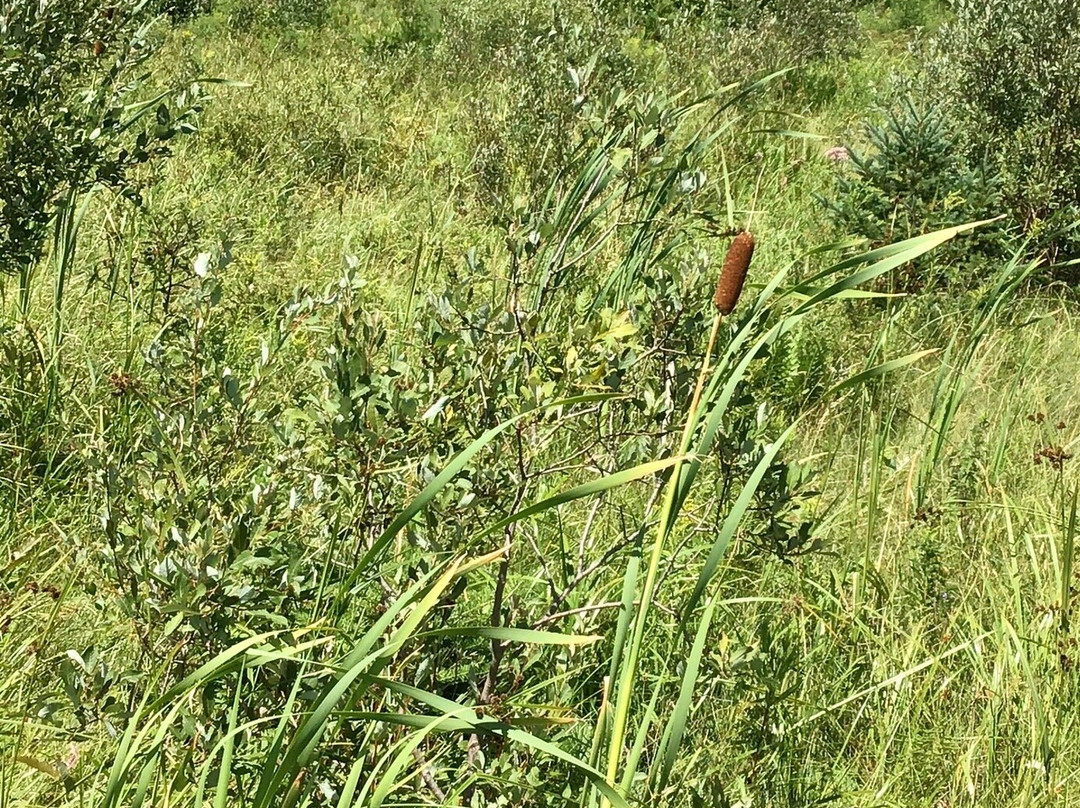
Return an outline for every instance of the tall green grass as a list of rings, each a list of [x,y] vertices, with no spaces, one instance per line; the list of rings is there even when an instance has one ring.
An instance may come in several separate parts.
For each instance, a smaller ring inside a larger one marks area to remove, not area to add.
[[[225,362],[268,350],[240,417],[256,421],[275,407],[299,419],[321,381],[307,365],[342,321],[383,346],[364,346],[363,359],[424,367],[441,287],[474,288],[477,305],[514,314],[506,331],[495,321],[453,308],[447,318],[481,346],[467,361],[505,374],[474,400],[436,369],[412,420],[418,441],[378,469],[385,503],[350,489],[326,507],[305,502],[272,541],[301,538],[317,563],[314,588],[301,617],[255,633],[242,622],[203,658],[184,632],[167,633],[147,648],[136,623],[146,611],[121,607],[95,543],[101,542],[82,464],[143,414],[184,414],[182,399],[154,403],[114,395],[110,374],[143,376],[142,351],[181,319],[142,284],[140,253],[169,240],[97,195],[81,214],[79,247],[52,296],[43,294],[23,307],[65,338],[49,433],[39,436],[59,462],[25,463],[27,428],[1,420],[24,400],[5,386],[0,424],[17,476],[1,484],[0,805],[1066,805],[1076,791],[1075,479],[1067,459],[1059,468],[1031,462],[1034,451],[1075,448],[1074,307],[1066,296],[1019,296],[1036,269],[1018,257],[975,293],[911,299],[882,295],[876,281],[965,231],[966,226],[866,252],[828,241],[811,195],[831,180],[812,140],[758,129],[769,93],[792,92],[789,75],[676,97],[614,92],[583,115],[579,144],[541,189],[509,181],[519,199],[488,199],[474,185],[473,144],[462,122],[471,92],[423,69],[436,55],[423,44],[380,51],[353,29],[281,40],[198,23],[205,40],[175,32],[166,53],[179,59],[217,61],[255,87],[207,112],[203,139],[188,143],[147,201],[151,213],[169,203],[194,211],[189,260],[225,235],[237,260],[222,271]],[[804,507],[821,551],[779,558],[762,548],[776,466],[785,457],[820,470]],[[714,318],[706,290],[735,223],[749,219],[760,242],[742,308]],[[97,660],[119,672],[122,719],[76,725],[57,674],[64,660],[92,684]],[[644,345],[617,387],[547,383],[571,376],[570,348]],[[350,253],[356,306],[335,308],[329,293],[289,320],[276,309],[294,281],[316,284]],[[227,482],[244,477],[270,439],[202,465],[180,452],[162,461],[170,476],[211,469]],[[787,365],[795,346],[825,346],[815,395],[772,399],[766,392],[799,384]],[[867,89],[850,90],[799,127],[836,136]],[[319,148],[361,148],[365,156],[346,183],[305,181],[304,173],[339,165]],[[385,130],[333,134],[344,97]],[[296,125],[253,135],[260,171],[229,150],[242,150],[244,121]],[[636,333],[669,304],[679,315],[656,344]],[[88,263],[109,259],[132,284],[92,282]],[[879,75],[892,56],[873,51],[851,66]],[[346,481],[371,482],[359,464],[327,467]],[[644,458],[618,452],[626,437],[646,437]],[[467,409],[470,429],[451,430],[447,409]],[[140,441],[124,463],[172,446]],[[677,275],[669,299],[643,294]],[[390,325],[365,333],[356,323],[368,314]],[[288,80],[292,107],[267,88]],[[301,453],[291,459],[312,470],[325,460]]]

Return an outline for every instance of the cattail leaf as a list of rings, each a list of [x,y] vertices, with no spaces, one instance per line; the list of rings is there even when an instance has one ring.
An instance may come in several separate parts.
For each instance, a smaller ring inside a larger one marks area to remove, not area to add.
[[[353,711],[344,711],[337,714],[340,719],[351,721],[378,722],[393,725],[421,729],[428,727],[439,733],[470,733],[477,730],[477,723],[460,717],[439,716],[410,713],[392,713]],[[533,716],[513,716],[499,719],[498,724],[522,728],[535,727],[540,729],[575,725],[579,720],[572,717]]]
[[[810,293],[809,297],[799,306],[795,313],[803,312],[820,303],[833,298],[839,293],[862,285],[897,267],[907,263],[960,234],[997,220],[991,219],[944,229],[921,235],[845,259],[793,288],[791,292],[809,293],[817,283],[840,272],[858,267],[864,267],[839,281]]]
[[[684,606],[680,629],[685,627],[690,614],[696,606],[709,583],[712,579],[728,546],[752,501],[757,490],[780,450],[802,421],[801,417],[795,420],[766,450],[745,483],[738,497],[728,513],[704,563],[693,591]]]
[[[418,625],[438,603],[443,592],[457,574],[460,561],[450,563],[434,583],[425,588],[424,594],[382,647],[355,660],[355,652],[349,655],[349,664],[321,694],[312,708],[302,719],[279,761],[274,757],[267,756],[253,804],[257,806],[269,806],[277,803],[279,792],[283,784],[292,782],[308,762],[331,727],[334,714],[342,700],[356,698],[367,689],[372,673],[377,673],[406,640],[415,635]]]
[[[361,756],[356,759],[342,788],[337,804],[337,808],[351,808],[354,804],[354,797],[361,776],[369,764],[365,757]]]
[[[646,463],[608,475],[602,478],[584,483],[544,499],[521,510],[491,525],[478,534],[480,538],[499,532],[509,525],[560,505],[578,499],[592,496],[643,478],[650,477],[686,459],[685,455],[673,457]]]
[[[604,683],[603,697],[595,725],[589,759],[590,765],[598,765],[603,742],[611,729],[612,710],[615,706],[610,699],[610,688],[618,679],[620,671],[628,664],[629,650],[628,638],[631,630],[631,622],[634,616],[634,605],[642,559],[640,549],[648,525],[643,522],[638,531],[624,576],[619,616],[611,651],[608,674]],[[590,792],[588,802],[590,806],[595,804],[595,794]],[[582,808],[586,805],[586,799],[584,794],[581,803]]]
[[[372,808],[380,808],[397,783],[400,774],[412,759],[412,754],[432,731],[438,728],[441,723],[451,719],[453,714],[447,713],[434,719],[431,723],[410,735],[400,744],[401,748],[383,772],[368,804]]]
[[[575,635],[520,628],[496,626],[473,626],[469,627],[452,627],[436,629],[416,635],[420,637],[471,637],[529,644],[575,646],[592,644],[602,639],[602,635]]]
[[[659,720],[658,705],[660,696],[667,693],[668,672],[665,665],[656,679],[653,688],[653,694],[645,708],[636,732],[634,742],[627,757],[621,784],[622,793],[630,794],[635,780],[638,779],[638,772],[640,761],[645,749],[646,744],[652,737],[651,729],[654,722]]]
[[[268,778],[268,773],[277,762],[281,751],[286,741],[286,733],[294,724],[294,715],[300,692],[305,682],[303,675],[298,675],[294,679],[284,706],[281,711],[277,725],[272,736],[269,748],[262,758],[263,763],[259,778],[260,784]]]
[[[173,686],[149,705],[147,712],[156,712],[178,696],[196,687],[203,685],[240,665],[242,656],[250,650],[263,644],[268,640],[283,633],[279,630],[264,633],[244,640],[223,651]]]
[[[199,781],[195,796],[194,805],[205,805],[205,794],[209,775],[227,770],[223,762],[219,768],[215,766],[218,756],[230,742],[234,745],[237,737],[242,737],[264,725],[279,721],[279,715],[271,715],[241,723],[230,724],[227,730],[211,749],[200,769]],[[226,805],[228,804],[226,791]]]
[[[848,289],[833,295],[832,300],[869,300],[874,299],[878,300],[897,299],[908,297],[906,293],[899,292],[895,293],[879,292],[862,289]],[[790,292],[786,295],[796,301],[803,301],[808,300],[818,293],[821,289],[810,289],[799,292]]]
[[[492,719],[481,718],[472,710],[442,696],[400,682],[379,677],[370,677],[371,682],[390,691],[427,705],[445,714],[452,714],[470,723],[473,731],[501,736],[567,763],[586,777],[593,785],[611,804],[620,808],[630,808],[624,797],[608,784],[602,774],[595,768],[554,744],[504,722]]]
[[[882,363],[849,377],[836,385],[826,394],[825,398],[833,397],[843,391],[862,384],[875,378],[881,377],[901,368],[915,363],[928,356],[938,353],[940,349],[935,348],[911,353],[905,356]]]
[[[239,706],[243,689],[245,669],[242,667],[236,678],[236,684],[233,701],[229,714],[228,724],[224,738],[224,742],[215,793],[214,808],[227,808],[228,802],[228,787],[232,774],[233,758],[239,713]],[[196,804],[201,805],[203,800],[199,799]]]
[[[723,418],[738,387],[750,365],[763,349],[784,333],[798,318],[788,318],[775,325],[749,348],[733,369],[729,369],[731,360],[753,332],[751,327],[759,309],[741,328],[723,361],[718,364],[703,401],[712,406],[694,451],[687,463],[681,467],[679,483],[672,509],[668,515],[667,529],[671,530],[701,466],[701,458],[707,457],[711,452]],[[691,432],[697,429],[699,423],[695,422]]]
[[[692,704],[693,693],[699,673],[701,661],[717,600],[711,599],[707,605],[699,622],[691,651],[687,659],[676,704],[670,717],[665,734],[665,743],[660,760],[662,761],[658,779],[659,789],[663,789],[666,785],[683,739]]]
[[[354,585],[359,576],[386,548],[398,533],[422,511],[453,478],[457,476],[480,451],[497,437],[524,418],[535,415],[537,411],[533,410],[521,413],[486,431],[458,454],[410,503],[391,523],[374,542],[340,588],[344,594]],[[610,394],[590,394],[557,401],[543,408],[543,411],[611,400],[618,397]]]

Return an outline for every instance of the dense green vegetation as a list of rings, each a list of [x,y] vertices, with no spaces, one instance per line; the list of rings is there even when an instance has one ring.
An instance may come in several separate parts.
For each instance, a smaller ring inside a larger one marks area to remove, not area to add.
[[[1078,485],[1071,458],[1080,435],[1074,266],[1080,206],[1080,11],[1075,0],[890,0],[501,0],[0,0],[0,808],[11,806],[812,806],[1069,806],[1080,790],[1080,650],[1073,612]],[[730,244],[745,230],[755,239],[748,281],[733,312],[721,316],[712,299]]]

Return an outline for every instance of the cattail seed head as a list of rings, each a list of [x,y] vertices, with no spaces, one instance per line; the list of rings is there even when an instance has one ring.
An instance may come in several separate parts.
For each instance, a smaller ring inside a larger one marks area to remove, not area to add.
[[[755,244],[753,237],[749,232],[743,231],[737,235],[728,250],[715,292],[714,304],[719,312],[724,315],[730,314],[736,306],[744,284],[747,271],[751,261]]]

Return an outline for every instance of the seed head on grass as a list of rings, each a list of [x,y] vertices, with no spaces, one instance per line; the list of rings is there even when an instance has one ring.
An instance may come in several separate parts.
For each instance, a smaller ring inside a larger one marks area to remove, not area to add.
[[[725,316],[731,313],[736,306],[744,284],[747,271],[751,261],[755,244],[753,236],[746,230],[737,235],[728,250],[715,292],[714,304],[719,312]]]

